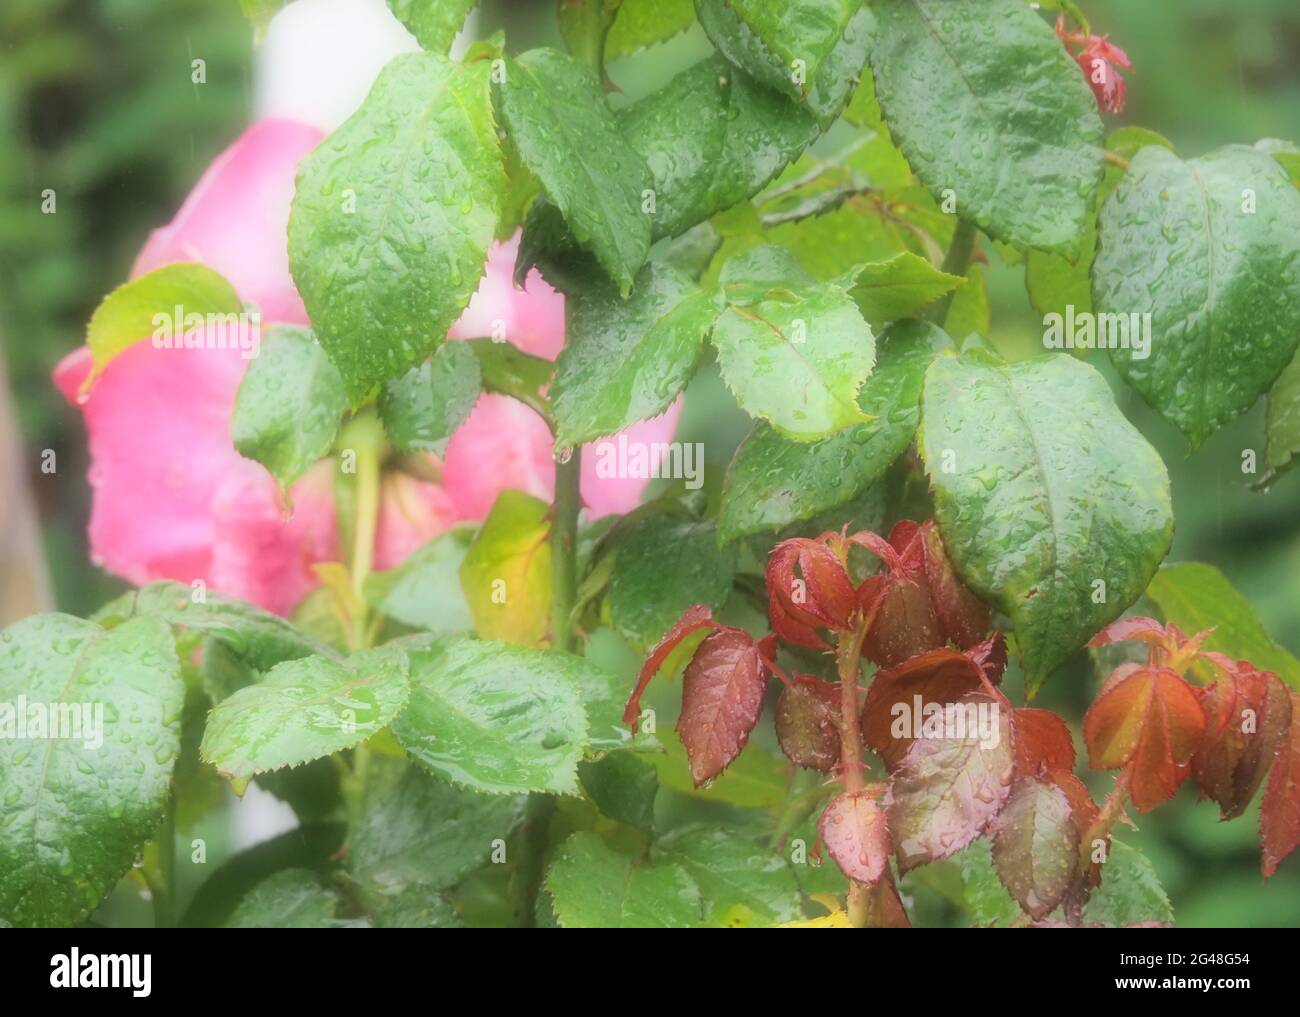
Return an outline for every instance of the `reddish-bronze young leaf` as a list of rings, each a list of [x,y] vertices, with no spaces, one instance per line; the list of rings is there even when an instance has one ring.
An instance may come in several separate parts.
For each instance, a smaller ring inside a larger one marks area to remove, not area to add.
[[[839,723],[840,695],[837,687],[814,676],[796,675],[793,684],[783,688],[776,704],[775,728],[781,749],[790,761],[796,765],[828,773],[840,762],[841,746]]]
[[[962,649],[973,647],[986,638],[990,625],[990,612],[988,607],[958,579],[944,548],[937,526],[931,519],[920,527],[924,550],[925,574],[935,615],[944,636]]]
[[[1074,881],[1079,861],[1080,829],[1066,794],[1055,784],[1032,777],[1016,779],[1005,805],[992,824],[992,857],[1000,880],[1024,911],[1036,919],[1043,919],[1059,904]]]
[[[875,618],[863,643],[863,655],[882,667],[890,667],[901,663],[916,655],[941,646],[944,641],[933,608],[923,572],[919,571],[910,574],[885,577],[883,593]]]
[[[1087,834],[1100,815],[1099,809],[1081,780],[1072,772],[1064,770],[1049,770],[1042,776],[1064,793],[1070,805],[1072,817],[1082,838]],[[1086,867],[1087,884],[1092,887],[1100,886],[1101,880],[1101,864],[1091,860]],[[1087,849],[1090,858],[1094,844],[1085,845],[1081,843],[1081,861],[1083,849]],[[1108,851],[1109,835],[1104,838]]]
[[[877,785],[874,789],[843,793],[831,801],[823,812],[818,828],[820,837],[831,856],[849,879],[862,883],[875,884],[886,870],[891,848],[885,813],[877,802],[884,788]]]
[[[1149,617],[1135,616],[1120,619],[1103,629],[1089,642],[1089,646],[1100,647],[1120,642],[1135,641],[1146,643],[1149,647],[1149,666],[1167,668],[1181,675],[1197,657],[1211,657],[1219,655],[1201,653],[1200,645],[1213,632],[1212,628],[1197,633],[1189,638],[1174,624],[1165,625]]]
[[[1234,664],[1228,661],[1214,684],[1204,690],[1201,701],[1207,717],[1206,733],[1193,759],[1193,773],[1204,795],[1219,803],[1223,820],[1241,815],[1249,804],[1286,737],[1292,720],[1290,694],[1277,675],[1258,671],[1245,661]]]
[[[1012,719],[1012,731],[1014,744],[1017,777],[1039,776],[1046,769],[1072,771],[1075,764],[1075,750],[1070,732],[1063,719],[1051,711],[1035,708],[1015,709]]]
[[[1261,869],[1265,877],[1272,876],[1283,859],[1300,844],[1300,694],[1290,692],[1292,721],[1285,741],[1278,753],[1261,804]]]
[[[695,604],[690,606],[650,652],[640,671],[637,683],[624,709],[622,719],[636,734],[639,717],[641,699],[648,684],[671,652],[692,633],[701,628],[719,628],[718,623],[712,619],[710,608],[702,604]]]
[[[868,690],[862,717],[862,732],[867,745],[882,756],[889,770],[893,770],[911,746],[917,726],[923,724],[927,714],[934,716],[932,705],[955,703],[963,697],[982,689],[979,668],[969,655],[946,647],[912,657],[894,667],[878,671]]]
[[[697,787],[717,777],[740,754],[759,718],[763,705],[766,679],[758,648],[747,632],[733,628],[721,628],[707,636],[697,649],[684,674],[682,704],[677,729],[687,753],[694,782]]]
[[[968,728],[963,737],[916,738],[892,776],[887,797],[888,824],[894,841],[901,872],[929,862],[946,858],[962,849],[982,833],[1007,799],[1013,775],[1013,756],[1007,712],[999,702],[987,696],[966,696],[957,706],[982,707],[995,719],[986,739]]]
[[[769,556],[765,577],[768,589],[770,618],[773,629],[784,639],[797,645],[821,649],[827,645],[815,631],[820,628],[845,629],[857,605],[856,594],[841,559],[826,541],[837,537],[833,533],[817,539],[796,538],[778,543]]]
[[[1131,764],[1130,794],[1133,805],[1144,813],[1171,798],[1190,771],[1191,760],[1206,728],[1206,717],[1196,694],[1178,674],[1165,668],[1140,668],[1129,671],[1118,682],[1109,682],[1084,718],[1084,735],[1093,769],[1112,769]]]

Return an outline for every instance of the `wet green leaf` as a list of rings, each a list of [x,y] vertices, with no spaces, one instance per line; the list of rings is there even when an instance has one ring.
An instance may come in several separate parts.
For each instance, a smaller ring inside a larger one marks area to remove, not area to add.
[[[410,32],[424,50],[444,55],[448,53],[453,41],[464,25],[467,17],[476,4],[478,0],[387,0],[388,7],[393,14]]]
[[[708,924],[720,924],[738,908],[762,921],[777,923],[800,917],[799,890],[793,871],[783,857],[768,850],[734,829],[692,827],[676,831],[656,844],[652,854],[656,864],[677,863],[694,878],[703,896]]]
[[[361,108],[302,162],[288,232],[291,269],[321,343],[339,370],[353,405],[363,402],[382,382],[402,375],[434,352],[477,288],[494,235],[507,184],[491,106],[488,61],[458,64],[433,53],[399,55],[384,68]]]
[[[1139,597],[1170,547],[1173,523],[1168,476],[1161,458],[1115,407],[1108,384],[1092,367],[1065,355],[1053,355],[1007,365],[977,351],[957,358],[937,358],[928,371],[924,387],[921,447],[934,492],[936,514],[946,547],[961,578],[989,603],[1006,613],[1014,623],[1031,695],[1054,669]]]
[[[540,645],[549,629],[551,600],[551,560],[549,504],[522,492],[508,489],[501,492],[460,565],[460,579],[468,607],[478,633],[485,638],[500,639],[522,645]]]
[[[127,871],[160,822],[180,744],[180,726],[184,689],[172,632],[159,618],[133,618],[107,631],[94,623],[59,614],[29,616],[0,633],[0,916],[16,926],[72,926],[81,922]]]
[[[470,527],[457,527],[423,546],[396,568],[371,574],[365,579],[364,594],[372,607],[401,624],[439,634],[466,632],[473,629],[473,622],[462,586],[459,571],[475,532]]]
[[[1262,151],[1234,145],[1187,162],[1154,145],[1141,150],[1100,212],[1098,248],[1093,271],[1094,308],[1128,326],[1130,343],[1135,324],[1146,337],[1145,348],[1111,348],[1111,359],[1117,370],[1158,413],[1185,433],[1193,447],[1254,404],[1292,359],[1300,342],[1300,261],[1295,256],[1295,238],[1300,232],[1300,195],[1278,163]]]
[[[451,435],[468,417],[480,395],[482,376],[479,359],[465,342],[446,342],[436,350],[431,358],[400,377],[386,382],[381,391],[379,407],[386,434],[393,445],[405,452],[427,452],[442,455]]]
[[[661,864],[650,867],[635,865],[631,858],[616,851],[594,833],[578,832],[565,841],[547,875],[546,886],[553,899],[553,909],[562,928],[689,928],[702,924],[700,889],[684,868],[675,864]]]
[[[263,464],[285,490],[328,453],[333,445],[347,401],[340,376],[307,329],[276,325],[262,338],[259,355],[251,361],[240,386],[235,403],[231,427],[233,443],[242,456]]]
[[[333,891],[325,888],[314,873],[305,869],[285,869],[267,878],[242,898],[224,927],[246,929],[257,928],[296,929],[337,927],[340,923],[334,918],[341,901]]]
[[[880,26],[871,55],[878,98],[894,139],[916,174],[937,198],[950,189],[959,215],[978,224],[990,237],[1019,246],[1077,255],[1091,199],[1102,173],[1102,125],[1095,100],[1080,69],[1045,20],[1021,0],[879,0],[871,5]]]

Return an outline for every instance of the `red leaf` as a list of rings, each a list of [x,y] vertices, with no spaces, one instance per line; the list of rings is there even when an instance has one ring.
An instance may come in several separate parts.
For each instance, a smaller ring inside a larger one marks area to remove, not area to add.
[[[934,710],[929,705],[953,703],[982,688],[978,668],[969,656],[959,651],[944,648],[915,656],[894,667],[878,671],[868,690],[862,718],[863,737],[868,746],[880,754],[891,772],[912,745],[914,732]]]
[[[682,704],[677,729],[687,752],[694,782],[697,787],[717,777],[740,753],[759,718],[763,704],[766,681],[758,648],[747,632],[738,629],[722,628],[705,637],[684,672]]]
[[[623,722],[629,725],[635,735],[639,723],[640,701],[649,682],[658,671],[669,654],[691,633],[701,628],[719,628],[718,624],[712,618],[710,609],[701,603],[690,606],[650,652],[640,671],[637,683],[625,707],[622,717]]]
[[[829,853],[849,879],[866,884],[875,884],[887,869],[888,858],[892,850],[884,812],[877,803],[882,788],[843,793],[831,801],[824,811],[819,824],[819,834]]]
[[[1090,829],[1099,817],[1099,809],[1083,783],[1074,773],[1063,770],[1049,770],[1043,776],[1063,792],[1070,804],[1072,816],[1078,828],[1081,838],[1087,836]],[[1101,881],[1101,866],[1099,862],[1090,862],[1086,873],[1088,885],[1092,887],[1100,886]],[[1081,849],[1086,846],[1091,857],[1092,845],[1081,845]],[[1109,835],[1105,839],[1109,851]]]
[[[922,526],[921,533],[924,544],[925,572],[934,611],[944,636],[959,647],[967,650],[984,640],[990,626],[990,612],[987,606],[959,580],[948,557],[936,524],[932,519]]]
[[[821,539],[796,538],[779,543],[770,554],[766,574],[772,627],[784,638],[798,645],[824,649],[826,645],[814,631],[819,628],[845,629],[857,605],[855,591],[839,556]]]
[[[1207,717],[1206,734],[1193,760],[1193,772],[1203,793],[1220,805],[1222,819],[1234,818],[1245,811],[1284,741],[1291,724],[1291,701],[1287,688],[1276,675],[1256,670],[1245,661],[1223,670],[1216,682],[1203,691],[1201,702]]]
[[[904,872],[928,862],[943,859],[961,850],[982,833],[1007,798],[1013,775],[1013,757],[1007,713],[999,702],[983,695],[970,695],[957,705],[982,707],[997,719],[987,740],[982,740],[979,733],[967,730],[964,736],[916,739],[891,777],[888,795],[888,823],[894,839],[900,870]]]
[[[1079,860],[1080,829],[1067,795],[1056,784],[1030,777],[1016,780],[1005,805],[993,823],[992,856],[1000,881],[1025,912],[1035,919],[1043,919],[1060,903],[1074,882]]]
[[[1292,691],[1290,695],[1292,720],[1286,740],[1277,754],[1261,806],[1261,869],[1265,877],[1272,876],[1283,859],[1300,844],[1300,695]]]
[[[892,667],[916,655],[941,646],[944,641],[931,602],[930,593],[922,571],[908,577],[886,577],[878,611],[863,643],[863,655],[882,667]]]
[[[793,685],[783,688],[776,705],[775,726],[780,747],[789,760],[796,765],[828,773],[840,762],[841,750],[839,723],[839,691],[837,687],[816,677],[798,674]]]
[[[1094,647],[1100,647],[1127,641],[1142,641],[1154,646],[1165,646],[1167,639],[1164,625],[1155,619],[1144,616],[1133,616],[1120,619],[1110,624],[1095,635],[1088,645]]]
[[[1073,770],[1075,763],[1075,750],[1070,732],[1064,721],[1056,714],[1043,709],[1021,708],[1014,711],[1012,722],[1017,777],[1037,776],[1045,769]]]
[[[1084,735],[1093,769],[1113,769],[1132,763],[1130,791],[1133,804],[1142,813],[1171,798],[1190,771],[1191,760],[1206,726],[1206,717],[1196,694],[1178,674],[1163,668],[1137,668],[1112,685],[1109,681],[1084,718]]]

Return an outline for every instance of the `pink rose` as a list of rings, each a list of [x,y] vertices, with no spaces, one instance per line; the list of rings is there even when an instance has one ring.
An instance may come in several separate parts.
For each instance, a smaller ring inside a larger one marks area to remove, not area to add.
[[[104,568],[139,585],[154,580],[204,581],[213,588],[286,615],[318,583],[312,564],[340,558],[330,465],[320,464],[292,487],[292,512],[286,511],[271,477],[257,464],[239,457],[230,441],[230,423],[235,395],[247,364],[238,349],[157,349],[145,338],[111,362],[83,401],[76,395],[91,366],[85,347],[67,356],[54,372],[57,386],[82,409],[89,436],[93,501],[89,532],[92,555]],[[200,261],[227,276],[243,300],[259,305],[264,323],[309,324],[288,270],[286,230],[297,164],[324,136],[313,128],[287,120],[267,119],[254,124],[209,167],[170,225],[154,231],[133,266],[133,277],[177,261]],[[517,488],[547,499],[553,496],[554,472],[549,431],[539,416],[509,398],[485,394],[446,450],[442,487],[395,473],[385,475],[376,536],[375,567],[389,569],[460,519],[483,519],[501,489]],[[533,273],[524,292],[510,284],[517,239],[492,248],[480,289],[449,334],[456,339],[491,335],[498,319],[508,338],[526,351],[552,359],[563,345],[564,299]],[[638,503],[647,481],[597,479],[591,455],[582,464],[582,495],[591,517],[627,511]],[[631,441],[670,441],[680,412],[680,399],[666,414],[628,429]]]

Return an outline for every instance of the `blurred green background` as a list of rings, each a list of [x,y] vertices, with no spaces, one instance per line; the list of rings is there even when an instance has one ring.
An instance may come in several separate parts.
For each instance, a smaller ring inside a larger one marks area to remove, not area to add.
[[[0,333],[59,609],[88,614],[121,586],[90,565],[84,539],[89,506],[84,436],[76,415],[49,383],[52,365],[81,341],[87,319],[102,295],[122,281],[150,229],[168,220],[210,160],[236,136],[250,117],[253,38],[235,0],[5,0],[0,6]],[[1080,0],[1097,33],[1108,33],[1133,59],[1127,111],[1107,125],[1136,124],[1158,130],[1190,157],[1222,144],[1277,136],[1300,142],[1300,5],[1294,0]],[[1120,385],[1116,399],[1162,453],[1171,471],[1178,532],[1171,560],[1201,560],[1216,564],[1251,601],[1276,640],[1300,653],[1300,470],[1263,495],[1248,491],[1240,467],[1243,449],[1262,450],[1263,406],[1221,431],[1190,459],[1181,438]],[[1124,837],[1145,850],[1170,893],[1181,925],[1300,925],[1300,858],[1292,857],[1268,885],[1259,877],[1256,816],[1219,825],[1213,806],[1195,808],[1190,783],[1174,803],[1141,820],[1141,831]],[[1025,296],[1022,269],[1003,266],[994,255],[989,270],[995,343],[1010,352],[1038,346],[1043,328]],[[683,424],[685,441],[706,438],[712,466],[718,470],[747,427],[728,399],[708,382],[696,386]],[[609,68],[627,98],[642,94],[709,50],[695,29],[686,36]],[[557,39],[552,3],[494,1],[481,10],[481,33],[504,26],[512,51]],[[1076,722],[1095,691],[1095,679],[1082,659],[1050,683],[1041,700]],[[43,450],[54,449],[60,469],[49,477],[35,467]],[[199,55],[207,62],[207,83],[191,84],[190,61]],[[41,193],[51,187],[57,194],[57,214],[41,214]],[[1061,421],[1087,443],[1088,421]]]

